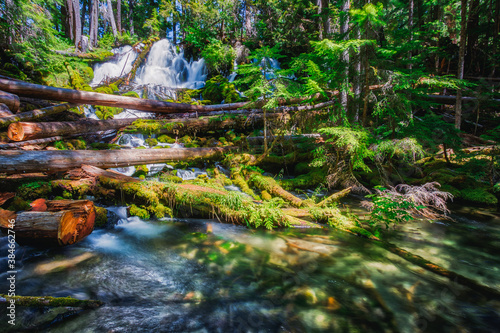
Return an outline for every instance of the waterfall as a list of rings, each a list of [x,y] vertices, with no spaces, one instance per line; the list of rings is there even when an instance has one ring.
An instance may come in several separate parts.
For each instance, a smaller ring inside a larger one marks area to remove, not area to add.
[[[147,87],[149,95],[153,98],[155,94],[166,97],[175,98],[176,90],[180,88],[198,89],[204,87],[207,74],[204,59],[188,62],[184,57],[184,53],[182,49],[179,50],[166,39],[162,39],[154,44],[152,47],[145,65],[139,69],[135,79],[134,84],[143,87]]]
[[[138,54],[131,46],[127,45],[119,48],[113,49],[112,52],[114,55],[114,59],[105,63],[101,64],[97,64],[94,69],[94,77],[90,85],[92,86],[96,86],[104,82],[109,79],[117,78],[124,75],[128,74],[132,70],[132,66]]]

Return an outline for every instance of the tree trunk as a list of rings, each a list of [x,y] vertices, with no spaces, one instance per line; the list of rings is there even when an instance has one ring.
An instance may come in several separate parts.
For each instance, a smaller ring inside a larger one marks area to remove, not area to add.
[[[458,68],[457,79],[462,80],[464,76],[465,49],[466,44],[467,28],[467,0],[461,0],[461,21],[460,42],[459,53]],[[458,89],[456,98],[455,113],[455,127],[460,130],[462,119],[462,90]]]
[[[169,161],[175,161],[188,160],[196,158],[209,158],[231,150],[236,149],[236,147],[225,147],[223,148],[185,148],[177,149],[173,148],[167,149],[136,149],[104,150],[100,151],[88,150],[73,151],[69,150],[47,151],[0,151],[0,173],[14,174],[18,173],[43,172],[51,172],[64,171],[75,168],[79,168],[83,165],[90,165],[102,168],[109,168],[158,163],[163,163]]]
[[[349,61],[350,63],[349,55],[349,51],[347,48],[342,54],[342,61],[344,65],[343,82],[341,89],[340,101],[343,111],[347,113],[348,101],[348,96],[349,74]],[[344,0],[341,9],[343,15],[340,28],[340,33],[344,41],[349,40],[349,20],[350,0]]]
[[[112,130],[118,129],[132,124],[137,119],[133,118],[127,119],[95,120],[89,119],[71,122],[47,122],[43,123],[21,122],[13,123],[9,125],[7,134],[9,138],[14,141],[22,141],[57,136],[62,136],[89,133],[94,133],[99,131]]]
[[[66,6],[65,6],[63,11],[65,12],[65,36],[72,41],[74,40],[74,28],[73,23],[74,25],[74,21],[73,14],[74,16],[73,4],[73,0],[66,0]]]
[[[15,113],[19,110],[20,104],[20,100],[18,96],[13,94],[2,91],[0,91],[0,103],[4,104],[9,108],[11,112]]]
[[[122,33],[122,27],[121,20],[122,22],[121,15],[121,0],[117,0],[117,19],[116,21],[118,33],[121,35]]]
[[[6,104],[0,103],[0,121],[4,120],[3,119],[3,118],[13,116],[13,114],[7,106]]]
[[[322,0],[324,1],[323,6],[323,19],[324,37],[327,38],[328,38],[331,33],[331,22],[329,6],[329,0]]]
[[[86,18],[87,14],[87,11],[90,7],[89,0],[83,0],[82,2],[82,6],[81,23],[81,32],[80,32],[82,36],[84,35],[84,31],[85,23],[87,22]]]
[[[63,140],[63,137],[59,136],[55,136],[57,137],[53,137],[41,139],[32,140],[17,142],[4,144],[0,144],[0,149],[15,149],[27,146],[43,144],[45,144],[61,140]]]
[[[117,37],[117,29],[114,17],[113,9],[112,5],[111,0],[107,0],[107,6],[108,18],[110,21],[111,26],[112,30],[113,36]]]
[[[98,14],[99,0],[91,0],[91,4],[90,23],[90,29],[89,33],[90,37],[90,46],[94,48],[97,44],[98,38]]]
[[[19,113],[14,115],[6,116],[0,119],[0,128],[5,127],[12,123],[20,121],[32,120],[40,118],[46,116],[54,114],[60,113],[78,105],[75,104],[65,103],[40,109],[36,109],[31,111]]]
[[[318,19],[318,24],[319,40],[323,40],[324,37],[323,36],[324,30],[323,32],[324,27],[322,19],[323,9],[323,0],[316,0],[317,12],[318,17],[320,17],[319,21]]]
[[[74,42],[75,48],[77,52],[81,49],[83,48],[83,46],[81,42],[82,36],[82,28],[80,12],[80,4],[79,0],[73,0],[73,12],[74,10],[73,17],[74,22],[73,25],[73,30]]]
[[[409,35],[409,41],[411,47],[413,40],[413,33],[414,5],[414,0],[409,0],[409,19],[408,23]],[[409,59],[408,68],[410,70],[412,70],[412,50],[411,48],[408,52],[408,61]]]
[[[129,21],[129,25],[130,35],[134,35],[135,33],[134,28],[133,11],[135,4],[135,0],[129,0],[129,11],[128,15]]]

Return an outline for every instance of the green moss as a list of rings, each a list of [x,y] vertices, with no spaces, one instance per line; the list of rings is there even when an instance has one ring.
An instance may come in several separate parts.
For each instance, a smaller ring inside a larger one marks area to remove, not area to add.
[[[292,179],[281,180],[280,183],[283,188],[289,190],[293,190],[298,188],[301,189],[307,189],[314,188],[325,181],[326,175],[327,175],[325,171],[321,169],[313,169],[312,171],[306,174],[297,177]]]
[[[139,165],[135,167],[135,172],[133,175],[133,176],[138,177],[144,176],[143,177],[147,176],[148,171],[149,171],[146,165]]]
[[[212,104],[220,104],[223,100],[227,103],[232,103],[237,101],[240,99],[239,95],[236,90],[235,86],[222,76],[218,75],[218,76],[213,77],[207,81],[202,93],[203,99],[211,101]]]
[[[21,211],[30,210],[31,208],[30,204],[24,200],[20,197],[16,196],[12,201],[12,202],[8,208],[7,209],[11,211]]]
[[[132,216],[136,216],[142,219],[147,220],[150,218],[150,214],[148,211],[148,210],[141,208],[135,205],[132,205],[130,208],[130,213]]]
[[[138,132],[150,135],[155,134],[160,134],[161,131],[172,131],[177,128],[182,128],[184,125],[181,123],[173,123],[166,120],[142,119],[134,121],[132,125],[128,126],[125,131],[126,132],[134,133]]]
[[[153,147],[158,145],[158,140],[154,138],[149,138],[145,140],[145,142],[149,147]]]
[[[175,175],[169,174],[163,174],[160,176],[160,180],[164,182],[181,183],[182,183],[183,179]]]
[[[100,143],[93,143],[89,145],[94,149],[100,150],[113,149],[118,149],[122,148],[120,146],[116,144]]]
[[[96,215],[95,224],[96,227],[103,227],[107,224],[108,220],[107,215],[107,209],[106,209],[102,207],[94,206],[96,211]]]
[[[247,182],[240,173],[240,172],[234,169],[231,169],[231,175],[233,184],[237,186],[241,189],[243,193],[245,193],[249,195],[256,200],[260,200],[260,197],[257,195],[255,193],[249,186]]]
[[[43,181],[35,181],[33,182],[27,183],[20,186],[17,190],[17,195],[26,200],[32,200],[40,198],[46,198],[52,191],[52,187],[51,183]]]
[[[122,95],[122,96],[133,97],[140,98],[139,94],[137,92],[133,91],[129,91],[123,94]]]
[[[171,216],[172,216],[172,210],[168,207],[167,207],[160,203],[154,206],[152,205],[148,206],[147,209],[150,213],[154,214],[157,218],[162,218],[166,216],[166,215]]]
[[[461,199],[473,202],[474,203],[490,205],[496,205],[498,202],[497,198],[492,194],[488,192],[485,188],[467,188],[469,189],[464,189],[460,190],[460,195]]]
[[[261,193],[261,196],[263,200],[271,200],[272,198],[272,196],[265,190],[264,189]]]

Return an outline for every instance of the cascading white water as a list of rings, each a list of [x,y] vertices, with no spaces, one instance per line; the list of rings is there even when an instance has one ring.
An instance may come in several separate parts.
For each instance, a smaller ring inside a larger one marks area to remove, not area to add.
[[[132,66],[138,54],[131,46],[127,45],[122,47],[111,50],[115,56],[113,60],[107,62],[102,64],[97,64],[94,69],[94,77],[90,85],[92,86],[96,86],[104,82],[109,79],[116,78],[128,74],[132,70]]]
[[[178,52],[176,48],[166,39],[162,39],[154,44],[152,47],[145,65],[139,69],[135,79],[134,84],[141,86],[147,86],[149,95],[157,94],[166,96],[175,97],[175,91],[180,88],[198,89],[204,87],[207,74],[204,59],[188,62],[184,57],[184,53],[182,49]]]

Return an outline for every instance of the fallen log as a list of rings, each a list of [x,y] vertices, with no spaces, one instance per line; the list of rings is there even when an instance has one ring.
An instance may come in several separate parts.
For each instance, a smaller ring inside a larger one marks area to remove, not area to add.
[[[76,307],[89,308],[91,309],[99,307],[104,303],[98,300],[83,300],[77,299],[70,297],[62,297],[40,296],[11,296],[3,294],[0,294],[1,299],[2,298],[6,300],[2,302],[10,303],[14,301],[16,306],[33,307]]]
[[[55,114],[60,113],[69,109],[77,106],[77,104],[66,103],[52,106],[40,109],[36,109],[31,111],[19,113],[15,115],[5,116],[2,118],[0,118],[0,128],[5,127],[12,123],[22,121],[33,120],[38,119],[42,117]]]
[[[5,193],[0,193],[0,206],[4,204],[5,202],[14,197],[15,197],[16,194],[13,192],[3,192]]]
[[[162,163],[168,161],[174,161],[187,160],[197,158],[209,158],[237,148],[236,147],[215,148],[147,149],[132,149],[110,150],[97,151],[93,150],[76,150],[72,151],[68,150],[48,151],[24,151],[18,150],[0,151],[0,173],[14,174],[18,173],[41,172],[52,171],[50,172],[63,171],[75,168],[79,168],[83,165],[90,165],[102,168],[111,168],[145,164]]]
[[[132,118],[125,119],[97,120],[91,120],[89,119],[71,122],[47,122],[43,123],[19,122],[10,124],[8,128],[7,134],[10,139],[14,141],[22,141],[49,137],[71,135],[89,133],[108,130],[115,130],[129,125],[138,119]]]
[[[456,102],[456,96],[448,95],[428,95],[424,98],[435,103],[449,105],[454,105]],[[478,98],[474,97],[469,97],[465,96],[461,98],[463,102],[474,102],[478,100]],[[483,101],[486,103],[500,103],[500,99],[487,99]]]
[[[71,170],[68,173],[70,179],[75,179],[88,178],[92,177],[95,178],[103,177],[121,182],[141,182],[142,180],[128,176],[122,174],[115,171],[109,170],[105,170],[94,166],[88,165],[82,165],[82,167],[77,169]]]
[[[33,245],[67,245],[75,243],[78,239],[74,226],[77,221],[72,212],[68,211],[50,212],[44,212],[30,211],[15,213],[10,211],[0,210],[0,228],[6,235],[10,232],[7,230],[13,230],[16,242],[23,243],[27,243]]]
[[[93,231],[96,214],[93,202],[88,200],[56,200],[46,201],[43,199],[37,199],[32,204],[33,210],[17,214],[9,211],[0,211],[0,227],[8,229],[14,220],[13,229],[16,241],[38,245],[71,245],[83,239]]]
[[[5,144],[0,144],[0,150],[7,149],[12,149],[21,148],[25,146],[36,145],[44,144],[53,142],[58,141],[63,139],[63,137],[59,136],[54,136],[56,137],[52,137],[40,139],[30,140],[24,141]]]
[[[10,110],[10,111],[14,113],[17,112],[20,106],[20,100],[18,96],[7,92],[3,91],[0,90],[0,103],[2,103],[6,105]]]
[[[316,205],[316,206],[321,207],[325,207],[329,205],[330,203],[335,202],[336,202],[341,199],[348,195],[351,191],[352,190],[352,186],[347,188],[333,194],[323,200],[317,204]]]
[[[298,141],[312,139],[316,140],[321,139],[321,135],[319,134],[314,133],[312,134],[290,135],[281,136],[267,136],[267,141],[271,141],[277,138],[286,141]],[[256,136],[254,137],[246,137],[247,142],[252,145],[262,145],[264,142],[264,136]]]
[[[124,132],[143,132],[149,135],[151,126],[145,126],[148,130],[140,128],[146,123],[153,124],[157,124],[158,129],[153,133],[160,134],[168,134],[175,133],[181,136],[188,134],[195,133],[228,129],[239,130],[254,126],[259,126],[263,125],[263,114],[251,114],[247,116],[239,115],[228,117],[214,117],[192,118],[167,119],[157,120],[140,120],[141,124],[133,124],[125,129]],[[280,119],[287,120],[286,114],[280,113],[275,113],[273,114],[268,114],[267,117],[268,121],[275,119]]]
[[[5,117],[13,116],[13,114],[10,110],[6,104],[2,103],[0,103],[0,122],[4,116]]]

